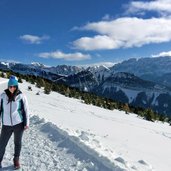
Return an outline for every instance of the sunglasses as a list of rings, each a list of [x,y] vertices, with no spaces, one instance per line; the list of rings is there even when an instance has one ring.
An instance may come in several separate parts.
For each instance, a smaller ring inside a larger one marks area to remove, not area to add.
[[[10,90],[12,88],[18,88],[15,86],[9,86]]]

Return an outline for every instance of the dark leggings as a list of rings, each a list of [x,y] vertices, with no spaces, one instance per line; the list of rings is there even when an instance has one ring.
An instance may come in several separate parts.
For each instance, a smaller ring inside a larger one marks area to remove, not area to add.
[[[0,162],[2,161],[5,151],[6,147],[11,136],[14,131],[14,143],[15,147],[14,148],[14,157],[19,157],[20,155],[21,148],[22,142],[22,137],[24,129],[23,127],[23,123],[21,123],[13,126],[9,126],[3,125],[2,127],[0,139]]]

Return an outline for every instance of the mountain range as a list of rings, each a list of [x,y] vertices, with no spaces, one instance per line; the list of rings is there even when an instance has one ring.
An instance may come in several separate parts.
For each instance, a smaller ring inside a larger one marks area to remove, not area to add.
[[[2,62],[0,64],[0,69],[5,70],[10,70],[24,74],[29,74],[43,77],[51,80],[57,83],[62,83],[72,87],[78,88],[82,91],[92,92],[104,97],[130,104],[134,106],[138,106],[146,108],[151,108],[157,112],[166,115],[171,116],[171,57],[160,57],[158,58],[145,58],[135,59],[133,58],[114,65],[111,67],[107,67],[103,65],[97,66],[81,67],[75,66],[59,65],[55,67],[46,66],[42,64],[35,62],[31,64],[12,63]]]

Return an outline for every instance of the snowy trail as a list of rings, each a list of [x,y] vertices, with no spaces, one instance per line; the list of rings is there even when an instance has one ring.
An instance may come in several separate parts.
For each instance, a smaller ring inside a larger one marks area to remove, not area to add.
[[[84,151],[67,137],[61,134],[60,133],[52,123],[45,123],[43,119],[40,119],[36,116],[32,116],[30,120],[31,122],[29,130],[25,131],[23,139],[23,145],[21,155],[21,160],[22,168],[19,170],[28,171],[57,171],[93,171],[97,170],[106,171],[114,170],[108,168],[101,163],[92,156]],[[7,146],[5,156],[4,154],[4,159],[2,163],[3,166],[2,171],[9,171],[13,170],[12,162],[13,156],[13,147],[14,149],[13,140],[12,136]],[[116,168],[114,169],[119,171],[121,170]]]

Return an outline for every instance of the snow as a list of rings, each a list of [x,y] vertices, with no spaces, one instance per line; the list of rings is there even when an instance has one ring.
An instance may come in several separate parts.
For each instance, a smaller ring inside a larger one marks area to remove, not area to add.
[[[140,93],[140,91],[134,90],[123,88],[120,89],[126,94],[126,95],[129,99],[129,103],[132,103],[134,99],[136,99],[138,93]]]
[[[7,62],[0,62],[2,65],[5,65],[9,67],[9,63]]]
[[[20,88],[26,95],[30,104],[31,122],[31,128],[25,132],[21,159],[24,170],[88,170],[92,171],[96,170],[103,171],[111,170],[118,171],[169,171],[171,166],[171,147],[171,128],[168,124],[164,124],[159,122],[153,123],[142,119],[133,114],[126,115],[125,112],[114,110],[113,111],[90,105],[86,105],[80,100],[66,97],[58,93],[52,91],[50,95],[43,94],[43,89],[39,89],[32,85],[31,84],[33,91],[28,91],[27,88],[30,84],[25,82],[20,84]],[[8,150],[4,159],[4,166],[10,169],[12,158],[12,141],[10,141]],[[3,91],[6,87],[6,79],[0,79],[0,90]],[[40,95],[35,94],[40,90]]]
[[[157,97],[161,94],[159,93],[155,92],[157,93],[154,92],[153,94],[154,96],[153,100],[151,104],[154,105],[158,106],[158,102]]]

